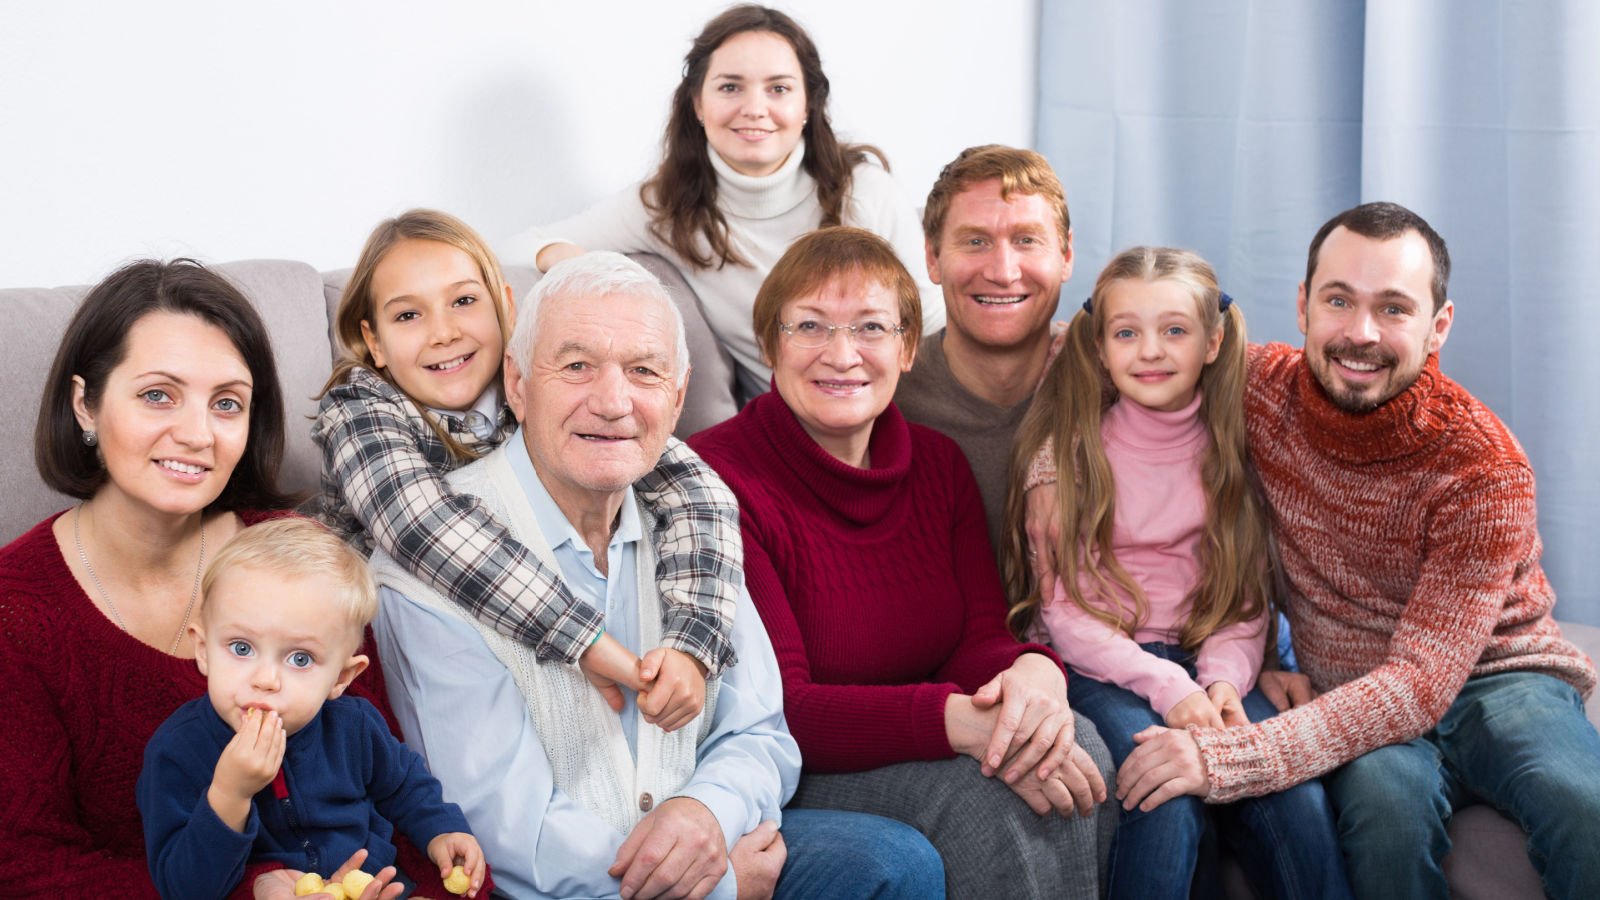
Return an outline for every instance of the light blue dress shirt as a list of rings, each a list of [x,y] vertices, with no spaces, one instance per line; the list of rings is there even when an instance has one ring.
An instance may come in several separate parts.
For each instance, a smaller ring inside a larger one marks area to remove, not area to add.
[[[555,787],[549,762],[522,696],[511,675],[472,626],[383,587],[375,629],[390,699],[408,744],[422,754],[450,800],[462,807],[493,868],[497,889],[513,897],[617,897],[621,883],[606,873],[625,837]],[[741,586],[732,638],[741,662],[723,674],[708,736],[698,747],[696,772],[678,795],[702,801],[718,820],[728,847],[764,820],[779,820],[781,806],[794,792],[800,772],[800,750],[787,730],[782,711],[782,683],[770,642],[747,592]],[[607,632],[638,653],[636,543],[646,535],[630,488],[608,549],[609,579],[593,567],[593,555],[535,475],[519,431],[506,445],[507,458],[574,595],[604,610]],[[624,726],[631,750],[636,740],[633,695],[627,691]],[[736,885],[731,866],[711,896],[734,898]]]

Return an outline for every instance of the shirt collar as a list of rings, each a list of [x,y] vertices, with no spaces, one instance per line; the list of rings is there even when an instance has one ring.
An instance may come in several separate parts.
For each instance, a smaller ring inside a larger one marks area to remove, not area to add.
[[[452,432],[466,431],[471,433],[479,440],[489,440],[500,426],[503,412],[506,408],[501,395],[501,385],[499,379],[494,379],[468,410],[447,410],[429,407],[430,412],[446,423]]]
[[[546,541],[554,552],[567,544],[581,555],[592,556],[592,552],[551,496],[536,473],[524,441],[524,429],[518,426],[505,446],[507,458],[523,492],[533,510],[536,521]],[[625,490],[617,524],[612,533],[608,546],[617,547],[640,540],[643,530],[633,489],[630,484]]]

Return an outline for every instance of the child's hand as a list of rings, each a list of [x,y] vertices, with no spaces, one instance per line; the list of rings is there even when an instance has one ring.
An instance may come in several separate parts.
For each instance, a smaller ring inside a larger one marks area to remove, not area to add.
[[[638,697],[639,708],[647,721],[669,733],[693,720],[703,710],[706,688],[706,670],[696,659],[676,649],[658,647],[646,653],[639,663],[639,678],[645,684]]]
[[[242,832],[247,821],[253,795],[271,783],[282,763],[286,745],[286,735],[281,718],[276,711],[246,710],[239,730],[224,748],[218,760],[207,796],[208,801],[219,818],[237,832]]]
[[[1238,691],[1231,683],[1218,681],[1213,683],[1206,688],[1207,695],[1218,712],[1225,727],[1249,724],[1249,719],[1242,706],[1242,701]]]
[[[486,866],[481,847],[472,834],[458,832],[441,834],[430,840],[426,854],[439,868],[441,878],[446,880],[446,888],[453,893],[463,893],[474,898],[483,884]],[[462,868],[466,876],[466,885],[459,890],[457,884],[449,880],[452,876],[452,870],[458,866]]]
[[[616,713],[622,711],[624,700],[619,685],[629,687],[637,692],[644,688],[638,674],[639,659],[611,635],[603,633],[580,657],[578,665],[588,681],[598,689],[609,706]]]
[[[1170,709],[1165,718],[1169,728],[1182,729],[1191,724],[1204,727],[1223,728],[1223,719],[1207,694],[1201,691],[1197,691],[1190,694]]]

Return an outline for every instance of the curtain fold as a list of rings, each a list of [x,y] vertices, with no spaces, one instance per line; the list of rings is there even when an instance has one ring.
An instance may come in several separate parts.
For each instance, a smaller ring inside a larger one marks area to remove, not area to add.
[[[1075,234],[1075,277],[1064,292],[1064,305],[1076,306],[1110,255],[1134,243],[1191,246],[1215,264],[1226,290],[1243,302],[1253,339],[1299,342],[1293,303],[1310,237],[1328,216],[1361,202],[1382,199],[1402,203],[1428,218],[1451,246],[1456,320],[1442,358],[1445,371],[1490,406],[1518,436],[1536,468],[1546,564],[1562,618],[1600,625],[1600,475],[1600,355],[1590,343],[1600,331],[1600,35],[1600,5],[1584,0],[1392,0],[1381,3],[1289,3],[1255,0],[1198,4],[1181,0],[1041,0],[1038,144],[1066,185]]]

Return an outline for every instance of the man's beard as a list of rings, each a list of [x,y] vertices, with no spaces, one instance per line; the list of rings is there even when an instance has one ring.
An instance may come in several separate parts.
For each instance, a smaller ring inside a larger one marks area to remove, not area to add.
[[[1327,396],[1339,409],[1354,413],[1370,412],[1400,393],[1415,380],[1415,372],[1403,384],[1395,385],[1398,359],[1392,351],[1380,345],[1358,346],[1348,341],[1340,341],[1325,345],[1320,352],[1321,370],[1314,366],[1313,371]],[[1335,371],[1335,358],[1348,362],[1367,363],[1379,366],[1388,378],[1387,383],[1370,385],[1363,389],[1352,389],[1345,387],[1341,378]]]

